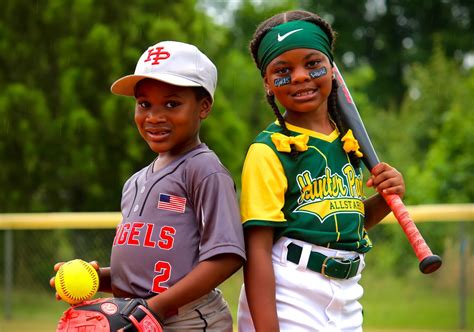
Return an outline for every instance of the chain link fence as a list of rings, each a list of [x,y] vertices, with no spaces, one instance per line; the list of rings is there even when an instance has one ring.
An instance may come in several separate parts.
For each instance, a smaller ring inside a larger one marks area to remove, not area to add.
[[[9,319],[14,315],[14,303],[20,296],[27,297],[26,301],[33,303],[38,298],[49,297],[54,300],[54,291],[49,284],[49,280],[54,274],[53,265],[58,262],[66,261],[76,258],[80,258],[86,261],[97,260],[101,266],[109,266],[110,258],[110,251],[115,233],[115,229],[92,229],[88,230],[80,229],[56,229],[54,230],[4,230],[0,232],[3,244],[0,255],[2,270],[0,277],[3,286],[0,295],[3,299],[4,318]],[[28,300],[28,294],[33,296]]]

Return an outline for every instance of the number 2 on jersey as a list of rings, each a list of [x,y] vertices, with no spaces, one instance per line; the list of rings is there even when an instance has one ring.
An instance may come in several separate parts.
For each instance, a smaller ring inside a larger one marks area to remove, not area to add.
[[[153,278],[153,282],[152,291],[155,293],[161,293],[165,291],[169,287],[163,286],[162,285],[162,284],[170,279],[171,270],[171,266],[168,262],[162,261],[158,261],[155,265],[154,271],[158,274]]]

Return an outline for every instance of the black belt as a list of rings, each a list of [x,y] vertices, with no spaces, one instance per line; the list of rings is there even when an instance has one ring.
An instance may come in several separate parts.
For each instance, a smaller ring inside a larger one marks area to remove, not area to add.
[[[328,257],[318,252],[311,251],[307,266],[308,269],[322,274],[327,277],[341,279],[348,279],[353,277],[357,274],[360,263],[360,258],[359,256],[353,259],[345,259],[332,257]],[[299,262],[303,248],[291,242],[288,246],[287,260],[296,264],[299,264]]]

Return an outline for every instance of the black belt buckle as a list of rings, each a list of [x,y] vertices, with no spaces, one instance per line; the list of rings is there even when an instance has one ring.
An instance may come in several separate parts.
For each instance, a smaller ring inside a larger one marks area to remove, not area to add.
[[[325,277],[339,279],[348,279],[354,276],[358,270],[360,261],[360,256],[353,259],[345,259],[334,257],[326,257],[322,264],[321,272]]]

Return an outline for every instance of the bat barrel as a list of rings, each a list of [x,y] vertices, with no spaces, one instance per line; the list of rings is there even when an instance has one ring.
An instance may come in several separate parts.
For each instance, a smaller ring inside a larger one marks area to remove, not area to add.
[[[365,127],[358,110],[346,85],[343,78],[335,64],[334,67],[334,72],[339,85],[337,95],[337,104],[344,110],[341,114],[341,118],[346,127],[351,129],[355,138],[357,139],[360,146],[360,149],[363,154],[362,160],[369,170],[379,164],[379,160]]]

